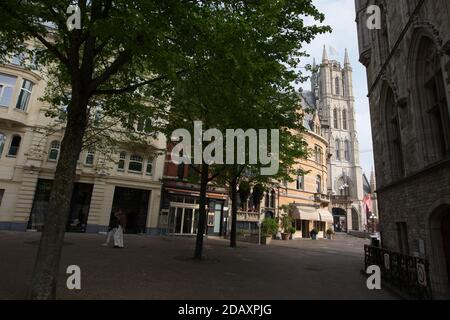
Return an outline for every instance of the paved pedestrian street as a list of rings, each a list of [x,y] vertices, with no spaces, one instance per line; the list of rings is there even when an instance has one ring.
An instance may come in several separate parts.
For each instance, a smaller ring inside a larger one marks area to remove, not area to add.
[[[181,299],[185,300],[198,299],[333,299],[397,299],[387,291],[371,291],[367,289],[365,277],[360,274],[364,261],[363,245],[368,241],[340,234],[333,240],[317,240],[274,241],[268,246],[259,246],[255,244],[239,243],[239,247],[234,249],[228,247],[228,240],[207,238],[204,246],[205,260],[200,262],[192,261],[195,239],[183,237],[154,237],[125,235],[125,249],[100,246],[106,236],[89,234],[66,234],[57,293],[58,299]],[[0,232],[0,299],[26,299],[40,235],[35,233]],[[66,270],[69,265],[78,265],[81,269],[81,290],[68,290],[66,286],[67,275]]]

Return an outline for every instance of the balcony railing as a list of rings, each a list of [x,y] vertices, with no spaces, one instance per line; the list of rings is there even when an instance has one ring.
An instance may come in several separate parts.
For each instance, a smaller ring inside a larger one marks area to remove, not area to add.
[[[372,265],[376,265],[380,267],[382,279],[396,288],[412,297],[423,300],[431,300],[432,296],[429,273],[429,265],[427,260],[402,254],[377,247],[365,245],[365,265],[366,269]]]
[[[316,202],[326,203],[326,204],[330,203],[330,195],[323,194],[319,193],[316,193],[314,197]]]

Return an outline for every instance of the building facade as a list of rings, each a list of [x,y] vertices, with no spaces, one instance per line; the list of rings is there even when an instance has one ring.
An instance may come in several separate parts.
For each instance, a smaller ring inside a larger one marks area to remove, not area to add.
[[[448,0],[381,1],[356,0],[360,60],[367,70],[377,182],[377,189],[382,245],[391,250],[427,259],[430,264],[431,287],[435,298],[450,298],[450,86],[450,4]],[[367,9],[368,5],[379,5],[381,29],[369,29],[366,22],[368,18]]]
[[[39,73],[22,67],[20,59],[14,57],[10,64],[0,65],[0,230],[41,230],[44,220],[64,129],[64,123],[46,116],[49,107],[38,99],[44,95],[46,81]],[[122,145],[117,154],[107,155],[88,148],[81,153],[76,172],[76,183],[71,203],[70,217],[67,223],[67,230],[75,232],[92,232],[107,231],[113,207],[121,208],[128,215],[128,233],[145,233],[156,232],[161,198],[161,181],[165,157],[142,153],[128,145]],[[162,137],[149,141],[157,149],[165,149],[165,140]]]
[[[318,237],[324,237],[328,229],[333,227],[334,222],[329,208],[330,202],[327,188],[328,172],[328,160],[327,156],[328,144],[327,140],[322,135],[321,122],[317,110],[304,115],[304,126],[306,130],[303,137],[308,146],[309,152],[308,158],[300,161],[298,169],[303,170],[307,174],[294,177],[295,182],[284,182],[279,189],[279,207],[291,205],[294,210],[292,214],[297,232],[293,236],[293,238],[309,238],[311,230],[315,229],[319,232]],[[308,93],[300,93],[300,104],[303,110],[306,109],[315,110],[306,97]]]
[[[328,165],[327,192],[331,198],[330,206],[334,219],[335,230],[344,232],[357,231],[364,231],[367,221],[366,217],[363,213],[363,175],[359,160],[359,144],[357,135],[355,113],[355,101],[353,93],[352,72],[353,72],[348,54],[346,49],[343,66],[339,61],[329,59],[326,47],[324,47],[321,65],[317,68],[315,64],[311,80],[311,92],[308,92],[308,99],[318,112],[321,123],[322,133],[328,144]]]

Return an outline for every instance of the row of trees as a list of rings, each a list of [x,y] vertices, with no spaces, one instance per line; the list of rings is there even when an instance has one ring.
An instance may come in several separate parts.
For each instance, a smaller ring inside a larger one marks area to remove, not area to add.
[[[202,121],[205,128],[276,129],[280,129],[280,171],[274,177],[261,177],[256,174],[259,166],[202,163],[197,169],[200,176],[200,217],[195,254],[195,259],[201,259],[206,212],[206,187],[213,181],[226,184],[231,189],[233,225],[232,247],[236,245],[236,198],[239,183],[250,178],[262,184],[273,178],[289,180],[296,160],[306,155],[306,145],[300,134],[303,130],[294,84],[306,79],[298,70],[300,60],[306,55],[301,44],[310,42],[317,34],[329,31],[329,27],[305,23],[306,16],[316,23],[323,21],[324,17],[312,4],[312,0],[261,0],[257,1],[231,0],[78,0],[82,28],[69,31],[67,27],[67,8],[74,2],[67,0],[50,0],[28,1],[5,0],[0,2],[0,44],[0,62],[12,54],[28,54],[39,70],[44,70],[49,84],[44,99],[49,105],[57,106],[66,98],[68,105],[65,114],[65,129],[44,228],[41,238],[32,280],[31,297],[35,299],[54,299],[65,228],[68,215],[77,160],[89,128],[92,106],[100,106],[104,116],[118,121],[126,128],[131,115],[136,120],[145,119],[147,130],[155,134],[162,131],[169,137],[174,129],[183,128],[193,131],[193,121]]]

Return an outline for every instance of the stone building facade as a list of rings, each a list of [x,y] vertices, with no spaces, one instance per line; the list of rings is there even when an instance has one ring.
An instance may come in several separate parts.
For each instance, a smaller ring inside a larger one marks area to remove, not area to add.
[[[64,123],[45,116],[49,106],[40,100],[47,85],[46,80],[37,72],[22,67],[20,60],[16,57],[8,64],[0,65],[0,229],[21,231],[30,230],[40,231],[43,226],[56,165],[59,156],[60,144],[64,130]],[[113,206],[121,208],[128,216],[128,233],[149,233],[156,232],[161,198],[161,181],[165,157],[139,153],[129,144],[119,147],[117,154],[106,155],[88,148],[81,152],[76,172],[76,182],[72,199],[70,217],[67,223],[67,230],[77,232],[98,232],[107,230]],[[165,142],[162,137],[148,142],[158,149],[165,149]]]
[[[356,9],[361,63],[367,68],[367,73],[373,136],[382,245],[391,250],[425,258],[429,261],[432,290],[435,298],[450,298],[450,86],[450,2],[446,0],[408,0],[392,1],[356,0]],[[379,5],[381,29],[371,29],[367,27],[367,9],[369,5]]]
[[[328,159],[327,155],[328,147],[328,143],[323,134],[321,123],[317,110],[312,113],[306,113],[304,117],[304,126],[306,130],[303,137],[308,146],[309,152],[308,158],[300,161],[298,169],[308,172],[302,176],[292,177],[295,182],[284,182],[278,190],[279,196],[279,207],[284,206],[293,205],[294,211],[292,215],[295,221],[296,232],[292,238],[310,238],[310,230],[317,229],[319,237],[325,237],[328,229],[332,228],[334,222],[333,217],[329,208],[330,202],[327,185],[328,177]],[[303,110],[307,109],[314,110],[315,107],[309,103],[307,98],[309,93],[302,93],[300,96],[300,104]]]
[[[330,59],[324,46],[322,61],[317,71],[312,74],[310,100],[317,110],[321,123],[322,133],[328,144],[328,169],[327,192],[331,197],[331,208],[334,218],[335,230],[344,232],[357,231],[363,231],[367,223],[366,217],[363,213],[363,175],[359,160],[359,143],[357,134],[355,112],[355,99],[353,93],[353,71],[348,54],[346,49],[343,65],[338,61]]]

